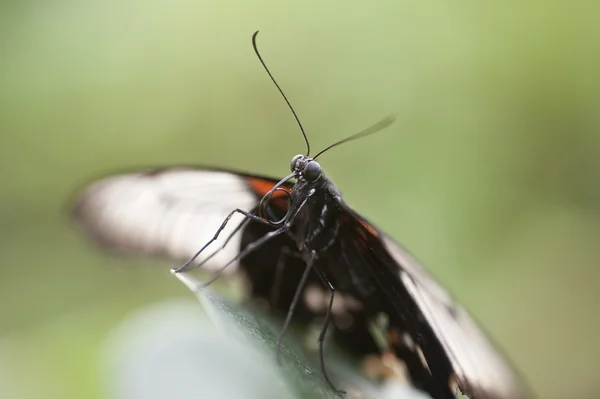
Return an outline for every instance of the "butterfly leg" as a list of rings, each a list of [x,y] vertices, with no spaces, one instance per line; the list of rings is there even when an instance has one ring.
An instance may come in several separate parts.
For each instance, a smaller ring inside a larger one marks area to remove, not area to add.
[[[234,262],[244,257],[248,254],[264,244],[273,238],[289,230],[289,226],[285,225],[278,229],[271,231],[266,234],[259,239],[249,244],[242,250],[232,259],[223,266],[217,270],[214,274],[203,286],[207,286],[219,278],[223,271],[230,265]]]
[[[225,248],[231,239],[252,219],[249,218],[245,218],[234,230],[232,233],[230,233],[221,247],[217,249],[211,254],[203,260],[197,266],[197,267],[201,267],[212,258]]]
[[[317,258],[317,255],[315,251],[311,251],[309,257],[306,262],[306,266],[291,303],[282,329],[279,335],[277,343],[277,361],[280,362],[281,358],[281,351],[283,338],[288,328],[297,305],[304,291],[309,274]],[[325,370],[323,346],[323,342],[329,322],[334,293],[333,287],[321,272],[315,268],[321,279],[325,282],[329,289],[331,294],[331,298],[329,302],[325,323],[319,336],[319,351],[322,371],[325,379],[332,389],[343,397],[347,393],[344,391],[336,388],[329,378]]]
[[[285,246],[280,251],[278,259],[275,270],[275,274],[272,286],[270,290],[269,298],[269,302],[271,309],[276,309],[279,299],[280,290],[284,273],[283,273],[286,266],[286,262],[289,257],[301,258],[301,255],[296,251],[292,251],[289,247]]]
[[[282,341],[285,334],[289,326],[292,317],[296,307],[303,292],[309,275],[315,260],[316,260],[316,252],[312,251],[306,263],[305,269],[303,273],[289,308],[281,331],[278,337],[277,344],[277,361],[280,362],[281,357],[281,353]]]
[[[184,272],[186,270],[199,267],[201,265],[191,265],[201,253],[211,244],[216,240],[221,232],[225,227],[231,218],[235,213],[239,213],[246,217],[246,218],[254,220],[264,224],[268,224],[268,222],[257,216],[251,213],[242,210],[238,208],[230,213],[225,219],[213,237],[199,250],[187,261],[180,267],[173,270],[176,273]],[[226,243],[231,238],[230,236],[226,242]],[[240,228],[239,225],[236,230]]]
[[[286,216],[287,221],[282,226],[275,230],[269,232],[257,240],[249,244],[242,250],[231,260],[217,271],[210,280],[205,283],[205,286],[209,285],[220,277],[224,269],[228,267],[232,263],[242,258],[275,237],[290,230],[291,224],[288,220],[293,220],[308,200],[306,197],[300,205],[296,206],[294,213],[290,215]],[[211,241],[210,241],[189,261],[185,263],[188,264],[192,262],[195,257],[197,257],[202,250],[215,241],[218,235],[235,212],[241,213],[248,218],[273,227],[274,226],[271,222],[251,213],[243,211],[238,208],[229,214]],[[187,266],[185,265],[177,270],[181,270]]]
[[[318,337],[319,352],[319,356],[321,368],[323,374],[325,379],[332,388],[339,394],[343,396],[347,393],[342,390],[336,388],[330,380],[327,374],[325,366],[324,355],[324,342],[331,318],[331,314],[335,293],[335,289],[331,283],[319,268],[315,268],[316,273],[329,290],[330,296],[324,322]]]

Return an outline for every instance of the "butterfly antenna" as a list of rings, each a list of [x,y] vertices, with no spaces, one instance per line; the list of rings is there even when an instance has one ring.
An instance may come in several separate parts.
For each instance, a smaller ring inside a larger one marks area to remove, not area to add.
[[[337,142],[332,144],[321,151],[312,158],[315,159],[322,154],[327,151],[334,147],[347,142],[351,141],[370,135],[379,131],[391,125],[396,119],[395,115],[389,115],[380,121],[369,127],[359,132]]]
[[[307,158],[310,154],[310,145],[307,136],[303,127],[298,117],[291,104],[282,90],[269,70],[262,58],[258,50],[256,42],[256,38],[259,32],[260,31],[256,31],[252,37],[252,42],[255,53],[260,61],[265,70],[276,87],[284,99],[292,113],[301,131],[305,141],[307,148]]]

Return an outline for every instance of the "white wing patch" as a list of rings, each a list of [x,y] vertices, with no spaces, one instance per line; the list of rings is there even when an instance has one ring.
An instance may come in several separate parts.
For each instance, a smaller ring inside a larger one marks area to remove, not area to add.
[[[161,255],[183,261],[189,259],[212,238],[228,214],[236,208],[249,211],[256,205],[257,200],[242,177],[226,172],[175,168],[156,172],[117,175],[96,182],[86,190],[76,206],[75,214],[78,221],[90,235],[108,247],[127,252]],[[239,252],[241,236],[237,233],[224,249],[211,259],[204,267],[217,268],[230,260]],[[220,247],[243,219],[243,215],[235,214],[213,244],[199,257],[198,262]],[[224,272],[235,269],[234,264]]]
[[[456,303],[446,290],[439,285],[420,264],[417,260],[399,245],[385,236],[383,240],[389,252],[401,266],[401,279],[409,292],[413,297],[447,353],[455,371],[457,381],[463,391],[467,391],[473,399],[501,398],[506,399],[517,399],[526,397],[523,387],[515,376],[511,368],[493,346],[465,309]]]

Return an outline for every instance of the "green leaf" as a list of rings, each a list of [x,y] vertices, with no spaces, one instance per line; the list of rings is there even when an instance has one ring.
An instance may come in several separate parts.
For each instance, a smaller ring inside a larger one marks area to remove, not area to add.
[[[247,371],[236,370],[234,366],[230,368],[232,384],[248,383],[247,398],[263,398],[267,397],[288,398],[338,399],[342,397],[327,384],[316,362],[304,355],[298,335],[291,332],[287,334],[281,352],[281,365],[276,361],[277,345],[277,336],[281,329],[281,325],[276,325],[258,311],[249,309],[227,300],[209,288],[203,287],[202,283],[189,273],[178,273],[173,274],[192,291],[196,296],[221,336],[233,346],[238,348],[239,356],[256,365],[255,369]],[[329,374],[339,387],[346,391],[346,399],[396,398],[401,399],[424,398],[423,394],[413,389],[404,383],[390,383],[383,387],[379,386],[362,376],[343,355],[327,347],[327,368]],[[265,392],[257,385],[268,381],[268,394],[261,396],[257,392]],[[254,372],[260,375],[260,381],[247,377]]]

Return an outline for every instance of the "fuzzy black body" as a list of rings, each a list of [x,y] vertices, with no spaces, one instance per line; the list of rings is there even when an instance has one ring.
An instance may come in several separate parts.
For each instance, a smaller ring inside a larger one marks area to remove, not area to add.
[[[287,234],[292,237],[296,243],[297,249],[307,256],[312,252],[316,253],[319,258],[330,249],[336,240],[342,223],[340,216],[342,203],[341,197],[336,188],[324,175],[316,182],[312,183],[299,179],[291,189],[291,204],[298,204],[297,212],[292,206],[292,211],[297,213],[290,222],[290,229]]]

